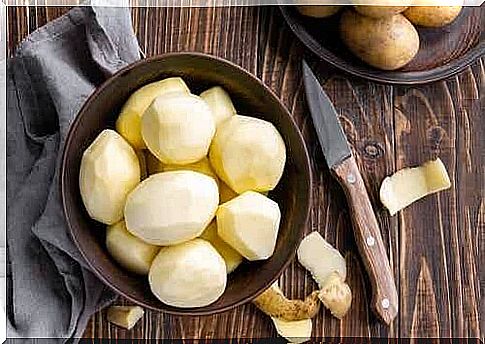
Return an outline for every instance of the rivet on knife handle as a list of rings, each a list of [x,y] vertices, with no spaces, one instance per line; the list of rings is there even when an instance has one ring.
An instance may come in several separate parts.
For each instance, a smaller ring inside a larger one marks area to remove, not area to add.
[[[363,181],[353,156],[344,160],[339,164],[332,166],[332,171],[342,186],[347,197],[354,228],[354,235],[372,285],[373,293],[372,307],[379,317],[389,325],[396,316],[398,311],[398,297],[392,271],[389,262],[378,224]]]

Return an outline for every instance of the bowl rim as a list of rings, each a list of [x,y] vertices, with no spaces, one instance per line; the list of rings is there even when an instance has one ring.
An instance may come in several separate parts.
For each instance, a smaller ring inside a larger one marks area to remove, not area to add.
[[[189,56],[216,61],[236,70],[245,76],[255,81],[275,100],[277,105],[286,115],[288,122],[295,132],[302,145],[304,153],[304,170],[308,177],[306,182],[308,189],[306,197],[307,201],[304,209],[303,226],[308,223],[312,200],[312,191],[313,179],[310,159],[304,138],[294,119],[289,111],[278,96],[260,79],[235,63],[220,57],[205,53],[189,52],[170,52],[156,55],[138,60],[122,68],[110,76],[91,93],[85,101],[70,124],[62,149],[59,184],[63,211],[68,231],[75,245],[96,277],[118,294],[135,303],[149,309],[179,316],[201,316],[222,313],[252,301],[263,292],[278,279],[295,258],[297,247],[292,250],[289,257],[274,274],[268,285],[257,288],[256,292],[246,296],[237,301],[212,310],[207,310],[194,308],[186,309],[182,308],[172,309],[164,309],[135,298],[123,291],[117,286],[109,282],[94,263],[88,258],[88,254],[82,249],[71,223],[73,221],[70,216],[65,195],[68,189],[66,173],[68,156],[66,148],[73,144],[73,135],[79,126],[86,110],[99,95],[120,76],[142,65],[176,56]],[[304,230],[298,230],[299,239],[303,238]]]
[[[292,6],[279,5],[280,11],[290,29],[299,41],[318,58],[327,62],[334,67],[347,74],[356,76],[364,79],[383,84],[396,85],[413,85],[426,84],[447,79],[459,73],[472,64],[478,59],[485,55],[485,41],[481,40],[474,46],[465,53],[443,65],[432,68],[427,70],[403,72],[398,70],[394,71],[387,71],[375,69],[371,67],[360,67],[346,61],[335,54],[320,44],[308,31],[305,27],[300,25],[292,11]]]

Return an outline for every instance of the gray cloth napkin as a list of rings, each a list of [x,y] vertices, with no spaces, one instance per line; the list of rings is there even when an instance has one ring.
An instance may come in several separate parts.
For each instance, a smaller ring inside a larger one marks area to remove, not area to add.
[[[91,315],[114,299],[115,295],[92,274],[68,234],[59,195],[59,165],[63,144],[69,125],[86,99],[100,83],[117,70],[139,58],[138,45],[132,26],[128,8],[100,7],[76,7],[63,17],[49,23],[28,36],[20,45],[14,57],[8,61],[7,106],[7,245],[9,267],[8,274],[7,337],[25,338],[40,337],[58,338],[57,342],[70,342],[81,336]]]

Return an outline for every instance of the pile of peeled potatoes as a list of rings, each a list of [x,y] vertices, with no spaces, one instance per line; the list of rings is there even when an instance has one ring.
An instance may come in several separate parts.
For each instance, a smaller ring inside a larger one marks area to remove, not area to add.
[[[440,6],[443,2],[439,0],[410,0],[406,2],[399,0],[389,0],[385,2],[387,6],[364,5],[370,0],[353,0],[354,6],[321,6],[313,5],[297,6],[298,11],[303,15],[318,18],[325,18],[335,15],[343,9],[339,26],[340,36],[343,42],[353,54],[371,66],[384,70],[396,70],[408,64],[418,53],[420,45],[420,38],[415,26],[432,27],[440,27],[450,24],[459,14],[462,8],[462,0],[446,1],[447,6]],[[402,6],[403,3],[412,3],[412,6]],[[421,7],[420,4],[427,4]]]
[[[278,204],[266,196],[267,192],[275,188],[283,174],[286,158],[285,142],[272,123],[253,117],[238,115],[229,95],[223,88],[216,86],[198,95],[192,94],[182,78],[173,77],[143,86],[132,94],[122,108],[116,123],[116,130],[104,129],[83,153],[79,178],[80,193],[87,212],[92,219],[107,225],[106,248],[119,265],[133,273],[148,276],[150,287],[155,296],[167,305],[178,307],[203,307],[216,301],[224,292],[228,274],[235,270],[244,259],[251,261],[267,259],[272,255],[276,244],[281,214]]]

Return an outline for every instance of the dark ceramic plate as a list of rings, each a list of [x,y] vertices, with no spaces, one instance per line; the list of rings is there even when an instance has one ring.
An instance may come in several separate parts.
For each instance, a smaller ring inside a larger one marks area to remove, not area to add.
[[[293,6],[280,6],[283,15],[295,35],[314,53],[320,58],[345,71],[364,78],[375,81],[394,84],[415,84],[431,82],[449,77],[459,72],[485,53],[485,4],[480,7],[465,7],[453,23],[442,28],[426,28],[418,27],[420,38],[420,49],[416,57],[406,66],[396,71],[383,71],[369,66],[357,58],[344,46],[339,37],[338,26],[339,14],[329,18],[315,19],[301,15]]]
[[[273,93],[256,78],[236,65],[215,57],[194,53],[173,53],[142,60],[123,69],[108,80],[91,95],[72,124],[68,134],[62,158],[61,179],[62,200],[66,219],[74,240],[83,255],[98,277],[121,295],[145,307],[174,314],[201,315],[222,312],[251,300],[274,282],[293,258],[300,240],[308,215],[310,201],[311,179],[308,155],[301,135],[287,110]],[[229,276],[227,288],[220,299],[206,307],[185,309],[171,307],[162,303],[151,293],[146,277],[135,276],[125,271],[112,260],[104,246],[105,226],[89,218],[81,201],[78,183],[80,161],[84,150],[103,129],[112,127],[121,107],[132,92],[144,85],[171,76],[182,76],[195,95],[214,85],[223,86],[230,94],[240,114],[260,117],[273,123],[282,135],[287,146],[287,162],[283,177],[277,188],[269,194],[281,206],[282,218],[274,256],[265,261],[245,263]]]

